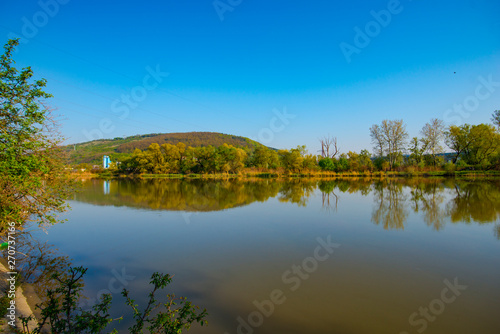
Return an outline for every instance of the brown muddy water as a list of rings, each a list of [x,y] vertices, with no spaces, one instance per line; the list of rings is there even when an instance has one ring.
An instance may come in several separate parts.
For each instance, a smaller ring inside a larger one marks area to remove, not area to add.
[[[306,180],[281,181],[269,180],[246,181],[163,180],[88,180],[70,203],[72,210],[63,216],[69,221],[35,233],[36,238],[54,245],[55,253],[69,257],[68,264],[89,267],[85,280],[85,294],[90,298],[81,304],[85,307],[91,305],[100,293],[113,293],[112,316],[130,318],[131,312],[124,305],[121,289],[128,288],[138,304],[144,306],[151,274],[156,271],[175,275],[169,291],[185,297],[209,311],[208,327],[193,327],[189,333],[285,333],[392,334],[415,333],[500,333],[500,180],[417,179],[316,181]],[[121,332],[127,332],[130,321],[113,324]]]

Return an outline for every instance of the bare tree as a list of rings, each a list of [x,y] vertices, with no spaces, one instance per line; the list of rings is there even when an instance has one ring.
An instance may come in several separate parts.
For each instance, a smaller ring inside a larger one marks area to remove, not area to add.
[[[322,192],[322,205],[327,211],[331,211],[333,209],[334,212],[337,212],[338,208],[339,197],[334,193],[334,190],[330,191],[332,192]],[[331,203],[330,202],[330,194],[332,194],[335,199],[335,207],[333,208]]]
[[[385,120],[379,125],[373,125],[370,129],[370,133],[376,154],[381,157],[385,155],[388,157],[391,169],[398,157],[403,151],[407,142],[408,134],[406,130],[406,126],[402,120]]]
[[[374,124],[370,129],[370,135],[372,139],[372,143],[374,144],[375,155],[380,156],[378,157],[383,157],[386,145],[386,141],[381,129],[378,125]]]
[[[322,157],[326,157],[331,158],[335,157],[339,151],[337,145],[337,139],[336,137],[332,137],[329,135],[319,139],[321,144],[321,153]],[[332,148],[332,153],[330,156],[330,148]]]
[[[444,121],[437,119],[432,119],[430,123],[426,123],[422,129],[421,133],[423,137],[423,142],[427,144],[426,151],[432,155],[434,166],[436,163],[436,154],[440,153],[444,150],[440,144],[444,137]]]
[[[390,127],[390,139],[392,146],[392,150],[390,153],[390,157],[392,158],[391,165],[395,163],[398,156],[404,152],[407,144],[408,134],[406,130],[406,126],[402,120],[396,120],[392,121],[389,121]]]
[[[495,110],[492,115],[492,119],[491,119],[494,125],[496,125],[499,130],[500,130],[500,110]]]

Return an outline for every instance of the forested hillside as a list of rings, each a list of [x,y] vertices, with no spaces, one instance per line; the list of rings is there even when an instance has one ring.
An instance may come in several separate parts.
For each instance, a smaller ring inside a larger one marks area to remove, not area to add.
[[[137,148],[144,150],[148,148],[152,143],[157,143],[160,145],[168,143],[174,145],[181,142],[187,146],[198,147],[211,146],[218,147],[224,144],[233,145],[231,146],[253,149],[258,143],[248,138],[220,133],[206,132],[189,132],[185,133],[178,133],[156,134],[139,135],[123,138],[105,139],[65,146],[64,151],[68,153],[68,164],[75,164],[85,163],[96,164],[101,164],[103,155],[109,155],[112,161],[120,161],[127,157]]]

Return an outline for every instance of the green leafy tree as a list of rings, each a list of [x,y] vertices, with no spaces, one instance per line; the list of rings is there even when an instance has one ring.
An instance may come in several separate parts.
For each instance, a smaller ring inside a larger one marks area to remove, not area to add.
[[[46,85],[45,79],[33,80],[33,73],[30,67],[19,70],[14,67],[15,62],[12,58],[12,54],[19,40],[9,40],[4,47],[5,51],[0,58],[0,224],[0,231],[4,229],[7,222],[14,222],[21,224],[30,219],[37,219],[39,224],[52,224],[58,221],[57,213],[63,211],[67,208],[65,201],[72,193],[76,183],[72,180],[65,168],[63,156],[59,145],[62,141],[62,137],[57,133],[57,126],[45,101],[52,96],[43,90]]]
[[[466,154],[466,160],[469,164],[480,165],[483,167],[487,167],[491,164],[492,160],[500,147],[500,135],[492,125],[486,124],[473,125],[470,132],[472,144]]]
[[[371,155],[368,150],[361,150],[361,151],[358,157],[358,161],[360,165],[360,169],[363,170],[370,170],[370,172],[373,168],[373,163],[371,159]]]
[[[181,155],[178,145],[174,145],[167,143],[160,146],[163,155],[164,163],[164,168],[166,173],[178,173],[180,169]]]
[[[182,173],[187,174],[185,173],[195,172],[197,171],[199,167],[199,163],[196,157],[196,149],[190,146],[185,149],[185,150],[181,159],[182,162],[180,166],[181,170]]]
[[[448,147],[453,150],[455,154],[453,159],[453,163],[456,163],[459,157],[467,152],[472,143],[472,138],[470,135],[471,125],[467,124],[459,126],[451,125],[445,132],[445,142]]]
[[[136,174],[146,172],[145,165],[147,164],[147,160],[143,152],[139,149],[135,149],[131,156],[123,160],[119,167],[122,172],[131,173]]]
[[[420,141],[417,137],[413,137],[410,143],[410,147],[408,149],[410,153],[408,163],[411,165],[415,165],[419,166],[424,163],[422,162],[424,161],[423,157],[424,153],[427,149],[428,143],[426,140],[420,139]]]
[[[461,126],[450,126],[446,133],[446,144],[455,152],[454,163],[457,161],[459,157],[465,161],[465,163],[472,165],[482,165],[482,167],[487,167],[490,165],[497,154],[500,147],[500,135],[492,125],[485,124],[473,125],[465,124]]]
[[[387,171],[389,168],[389,162],[385,159],[382,157],[377,157],[374,161],[373,163],[377,170],[382,171]]]
[[[220,169],[218,155],[216,150],[212,145],[205,147],[199,147],[195,148],[195,156],[198,163],[197,166],[197,170],[194,172],[201,173],[217,173]]]
[[[186,170],[185,165],[187,157],[186,146],[184,143],[180,142],[176,144],[176,145],[179,156],[179,160],[178,167],[179,172],[184,173],[185,173]]]
[[[336,171],[339,172],[348,171],[350,168],[350,164],[346,154],[341,154],[337,162],[336,167]]]
[[[321,159],[320,159],[318,163],[319,167],[323,170],[330,171],[335,171],[336,167],[336,166],[332,158],[328,158],[326,157]]]
[[[270,168],[271,162],[271,150],[264,146],[261,145],[256,147],[252,155],[251,160],[251,165],[258,168]]]

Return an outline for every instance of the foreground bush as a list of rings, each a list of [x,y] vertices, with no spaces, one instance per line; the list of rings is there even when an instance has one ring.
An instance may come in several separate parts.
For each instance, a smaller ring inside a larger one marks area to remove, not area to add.
[[[101,299],[90,311],[86,311],[77,305],[82,296],[83,284],[82,278],[88,269],[81,267],[71,268],[64,274],[54,274],[52,278],[59,283],[57,288],[48,291],[48,300],[36,306],[41,312],[41,317],[37,321],[37,328],[30,329],[28,325],[29,321],[34,319],[33,316],[27,317],[20,317],[23,325],[22,333],[31,334],[45,333],[48,329],[53,334],[101,333],[114,321],[123,319],[113,319],[108,312],[111,305],[112,299],[110,294],[101,295]],[[206,309],[200,312],[199,307],[194,305],[184,297],[176,298],[175,294],[167,294],[164,302],[157,302],[155,295],[158,290],[163,290],[173,279],[169,274],[154,273],[151,277],[150,284],[154,286],[152,291],[149,295],[149,300],[145,309],[141,311],[135,301],[131,299],[127,290],[123,289],[122,294],[126,299],[126,304],[132,308],[134,323],[129,329],[130,333],[151,333],[180,334],[184,329],[189,330],[193,323],[206,324],[205,318],[208,314]],[[115,329],[109,333],[119,333]]]

